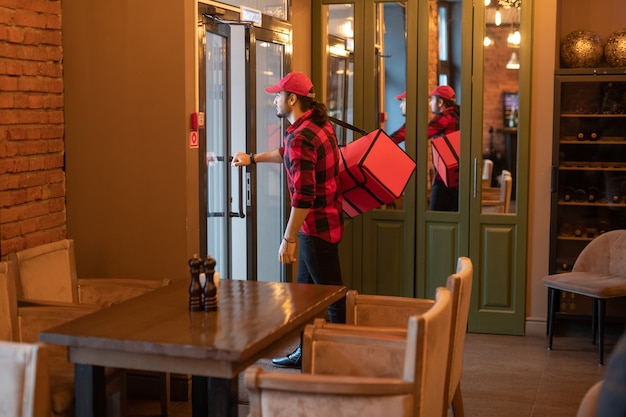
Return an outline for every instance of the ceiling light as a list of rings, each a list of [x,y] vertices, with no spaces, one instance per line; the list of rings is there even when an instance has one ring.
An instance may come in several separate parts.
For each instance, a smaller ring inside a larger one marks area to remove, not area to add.
[[[499,9],[495,13],[495,24],[496,26],[500,26],[502,22],[502,15]]]
[[[506,68],[509,69],[519,69],[520,67],[520,63],[516,52],[512,52],[511,58],[509,60],[506,65]]]
[[[517,29],[516,31],[512,32],[508,35],[507,42],[508,46],[511,47],[519,47],[521,42],[521,37],[520,33]]]

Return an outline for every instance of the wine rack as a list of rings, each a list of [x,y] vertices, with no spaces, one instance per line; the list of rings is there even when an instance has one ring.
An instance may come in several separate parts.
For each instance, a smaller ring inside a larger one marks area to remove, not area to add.
[[[550,273],[566,272],[570,270],[579,253],[592,239],[609,230],[626,228],[626,75],[622,69],[608,69],[602,73],[597,70],[557,70],[555,78],[555,112],[554,135]]]

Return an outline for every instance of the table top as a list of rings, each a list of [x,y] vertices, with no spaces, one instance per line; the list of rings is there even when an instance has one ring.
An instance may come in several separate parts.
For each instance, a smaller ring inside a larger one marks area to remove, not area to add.
[[[137,357],[154,355],[155,358],[176,358],[193,361],[200,359],[246,365],[256,358],[261,351],[288,334],[299,330],[314,318],[324,314],[328,305],[345,296],[346,288],[341,286],[231,280],[221,280],[218,286],[218,312],[189,312],[189,281],[178,280],[165,287],[88,315],[40,333],[40,342],[70,347],[70,360],[80,363],[80,359],[72,358],[72,351],[91,350],[99,352],[123,352]]]

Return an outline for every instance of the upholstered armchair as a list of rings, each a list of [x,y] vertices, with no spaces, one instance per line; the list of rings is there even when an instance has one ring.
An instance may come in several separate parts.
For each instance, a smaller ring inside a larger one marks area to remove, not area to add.
[[[564,291],[593,298],[592,326],[593,342],[598,342],[598,359],[600,364],[604,364],[604,324],[606,304],[607,300],[626,296],[626,230],[613,230],[600,235],[591,241],[581,252],[578,256],[571,272],[550,275],[543,278],[544,285],[549,288],[548,305],[548,348],[552,349],[555,322],[559,293]]]
[[[421,417],[443,415],[452,308],[450,293],[446,288],[438,288],[435,302],[426,313],[409,317],[405,334],[378,334],[374,332],[350,331],[348,326],[343,328],[306,326],[303,340],[303,351],[313,353],[308,356],[310,373],[297,374],[280,372],[266,372],[255,366],[247,368],[244,379],[250,394],[250,417],[306,416],[310,417],[336,415],[348,417],[412,416]]]
[[[0,382],[0,412],[3,417],[20,417],[49,416],[49,389],[48,384],[46,347],[42,345],[0,341]]]
[[[38,342],[38,333],[43,330],[74,319],[97,310],[100,307],[75,305],[68,303],[52,303],[48,304],[31,302],[18,303],[14,277],[10,263],[0,261],[0,340],[33,344]],[[57,417],[73,415],[74,387],[73,380],[74,376],[73,365],[67,361],[67,350],[61,347],[46,346],[47,358],[47,373],[49,377],[48,412],[37,414]],[[108,379],[119,384],[124,374],[119,374]],[[115,369],[110,372],[120,372]]]
[[[314,326],[321,327],[343,329],[349,328],[351,332],[357,332],[396,335],[406,334],[405,327],[409,317],[416,314],[422,314],[433,306],[434,301],[427,299],[359,294],[356,290],[352,290],[347,292],[346,311],[346,325],[328,323],[321,319],[316,320]],[[466,331],[468,320],[473,277],[473,265],[470,258],[460,257],[457,262],[456,273],[448,277],[446,286],[451,293],[453,309],[450,340],[451,344],[448,361],[447,382],[448,389],[445,394],[445,405],[444,416],[448,416],[448,408],[451,407],[455,417],[464,417],[464,411],[460,383],[463,367],[463,356]],[[303,372],[313,372],[310,368],[311,355],[317,355],[304,349],[303,364]],[[374,374],[388,370],[376,370],[370,367]]]
[[[169,284],[169,279],[103,278],[78,278],[76,267],[74,243],[71,238],[58,241],[23,250],[9,255],[9,259],[15,262],[18,271],[17,290],[19,300],[29,300],[46,301],[96,305],[103,307],[129,299]]]
[[[16,289],[17,297],[21,304],[39,304],[39,311],[43,311],[45,304],[49,307],[56,303],[80,306],[89,311],[100,308],[104,308],[170,284],[170,280],[166,278],[156,279],[118,278],[81,278],[77,276],[74,245],[73,239],[63,239],[58,241],[37,246],[10,254],[9,259],[15,265]],[[107,369],[107,391],[123,412],[125,406],[126,384],[126,373],[121,370]],[[37,340],[38,331],[52,327],[52,322],[46,323],[47,327],[43,327],[45,313],[41,313],[36,322],[39,326],[20,324],[20,331],[27,340]],[[159,375],[162,415],[168,415],[170,394],[169,385],[169,375]],[[55,321],[57,313],[49,313],[49,321]],[[57,370],[63,374],[64,365]],[[64,385],[73,381],[73,376]],[[54,359],[51,363],[59,363]]]

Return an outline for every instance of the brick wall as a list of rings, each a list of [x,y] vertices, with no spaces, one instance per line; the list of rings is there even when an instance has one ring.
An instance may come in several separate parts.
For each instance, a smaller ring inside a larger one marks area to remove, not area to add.
[[[26,248],[66,237],[65,181],[64,164],[64,119],[63,68],[61,0],[0,0],[0,256],[4,258],[7,254]]]
[[[497,27],[489,26],[486,34],[491,38],[494,44],[486,48],[484,52],[485,63],[484,68],[484,91],[483,152],[488,154],[490,150],[490,137],[489,128],[492,127],[496,133],[497,129],[505,127],[504,122],[503,92],[519,92],[519,71],[504,68],[514,50],[519,57],[520,50],[507,47],[507,38],[511,30],[510,26]],[[504,138],[502,134],[494,133],[493,141],[493,147],[496,153],[504,152]]]

